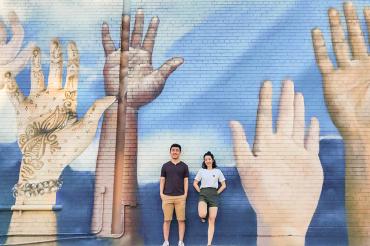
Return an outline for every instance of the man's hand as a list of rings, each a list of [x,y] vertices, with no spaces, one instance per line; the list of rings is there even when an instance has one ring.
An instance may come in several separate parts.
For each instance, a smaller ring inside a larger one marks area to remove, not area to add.
[[[160,195],[161,200],[164,200],[164,194],[162,192]]]
[[[83,118],[78,121],[76,112],[77,104],[77,90],[79,70],[79,55],[75,42],[68,43],[68,61],[66,81],[64,88],[62,86],[62,74],[63,68],[62,51],[59,40],[55,39],[51,41],[50,54],[50,66],[47,89],[45,88],[44,77],[41,67],[41,55],[39,47],[33,50],[31,73],[31,89],[29,97],[25,97],[20,90],[12,72],[6,72],[3,76],[2,81],[18,115],[18,144],[23,156],[20,171],[18,184],[16,184],[13,191],[16,196],[33,196],[42,195],[46,192],[51,192],[60,187],[58,180],[64,168],[84,151],[92,141],[95,135],[99,120],[104,111],[115,101],[115,97],[111,96],[97,100],[90,108]]]
[[[133,32],[130,39],[130,16],[124,16],[122,26],[123,30],[122,41],[122,45],[125,49],[121,54],[120,49],[116,49],[115,45],[111,38],[108,25],[104,23],[102,29],[102,37],[106,58],[106,62],[104,68],[104,76],[106,83],[106,89],[107,95],[113,95],[118,91],[119,81],[119,70],[123,71],[126,75],[124,79],[127,80],[127,106],[137,109],[142,106],[147,104],[155,99],[161,92],[164,87],[166,79],[183,63],[183,59],[177,57],[169,59],[159,69],[153,69],[152,64],[152,55],[157,31],[159,23],[158,17],[153,17],[143,41],[144,14],[142,10],[138,9],[135,18],[135,22]],[[128,64],[122,64],[120,69],[120,54],[121,56],[121,61],[128,61]]]
[[[290,235],[304,237],[318,203],[323,183],[323,170],[318,156],[319,150],[319,124],[316,118],[312,118],[310,127],[305,139],[305,124],[304,99],[302,95],[294,93],[294,85],[292,81],[285,81],[283,85],[276,133],[273,132],[272,121],[272,83],[268,81],[263,84],[260,93],[257,120],[255,143],[252,151],[247,141],[242,124],[234,121],[230,123],[234,145],[234,154],[236,159],[237,167],[243,187],[257,216],[258,230],[258,236],[285,236]]]
[[[370,134],[370,58],[368,54],[366,43],[355,8],[350,2],[344,3],[344,13],[347,25],[349,42],[347,42],[344,31],[341,24],[339,12],[333,8],[328,11],[333,46],[338,66],[338,69],[334,67],[328,55],[323,36],[321,30],[317,28],[312,31],[312,37],[316,60],[321,72],[323,79],[324,93],[329,112],[335,124],[345,139]],[[367,25],[370,29],[370,8],[366,8],[364,12]]]

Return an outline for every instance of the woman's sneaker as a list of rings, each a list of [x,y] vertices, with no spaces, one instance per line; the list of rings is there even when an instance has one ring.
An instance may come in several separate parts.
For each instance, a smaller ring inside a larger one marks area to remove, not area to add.
[[[185,246],[184,242],[180,241],[178,242],[178,246]]]
[[[169,246],[170,245],[168,241],[163,241],[165,242],[161,245],[164,246]]]

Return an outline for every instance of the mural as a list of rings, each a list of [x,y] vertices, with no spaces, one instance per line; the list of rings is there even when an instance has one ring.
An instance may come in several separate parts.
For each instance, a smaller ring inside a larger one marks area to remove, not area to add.
[[[285,81],[282,89],[276,133],[272,131],[272,109],[271,105],[272,87],[270,82],[265,82],[261,88],[260,99],[257,116],[256,135],[252,152],[249,147],[243,128],[239,122],[231,122],[230,126],[233,132],[234,150],[238,170],[243,187],[256,214],[257,220],[258,245],[302,245],[320,196],[323,180],[323,173],[319,157],[319,124],[316,118],[313,118],[305,140],[304,100],[302,94],[294,94],[293,81]],[[281,235],[291,235],[285,239]]]
[[[181,158],[189,167],[191,184],[202,163],[203,153],[210,151],[215,154],[218,166],[227,180],[227,187],[220,197],[213,244],[218,245],[369,245],[368,153],[369,63],[367,38],[370,27],[370,9],[365,1],[343,2],[334,0],[317,2],[303,1],[270,2],[233,0],[226,3],[221,0],[205,1],[90,1],[60,1],[52,6],[45,0],[35,3],[3,0],[0,4],[3,18],[0,26],[0,245],[31,243],[50,245],[161,245],[163,241],[163,215],[159,193],[159,180],[162,164],[170,160],[169,147],[176,142],[183,146]],[[208,223],[202,223],[198,216],[198,193],[190,186],[186,204],[186,225],[185,245],[206,245]],[[178,241],[177,222],[173,219],[169,241],[172,246]],[[365,12],[358,16],[355,6]],[[331,33],[331,43],[326,40]],[[343,4],[343,12],[338,10]]]

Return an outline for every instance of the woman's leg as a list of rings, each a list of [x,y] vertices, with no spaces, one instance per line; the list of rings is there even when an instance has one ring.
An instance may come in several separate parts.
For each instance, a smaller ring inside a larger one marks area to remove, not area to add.
[[[207,215],[207,203],[203,201],[199,201],[198,206],[198,212],[200,219],[201,217],[202,222],[205,222],[205,219]]]
[[[209,213],[208,224],[209,222],[208,231],[208,245],[211,245],[212,243],[215,227],[215,221],[217,216],[218,208],[216,207],[210,207],[209,209]]]

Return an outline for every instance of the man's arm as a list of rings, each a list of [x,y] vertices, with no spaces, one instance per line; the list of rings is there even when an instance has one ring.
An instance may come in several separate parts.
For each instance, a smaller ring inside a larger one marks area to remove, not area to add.
[[[166,177],[160,177],[160,196],[162,200],[163,194],[164,196],[163,190],[164,192],[165,178]]]
[[[184,194],[186,198],[188,194],[188,177],[187,177],[185,178],[184,179]]]

